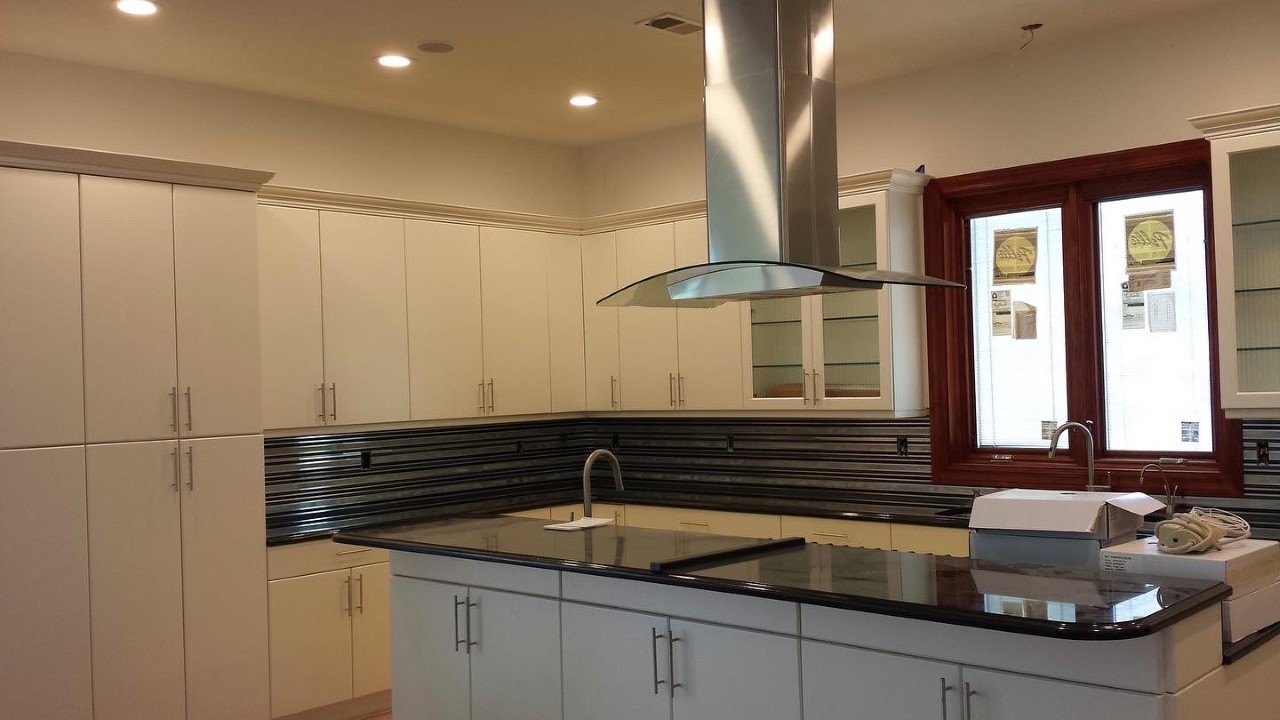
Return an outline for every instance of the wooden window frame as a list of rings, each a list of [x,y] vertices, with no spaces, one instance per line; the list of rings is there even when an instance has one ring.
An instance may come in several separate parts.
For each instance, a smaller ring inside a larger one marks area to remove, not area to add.
[[[970,249],[969,216],[1060,205],[1063,213],[1064,295],[1069,420],[1092,420],[1097,447],[1096,482],[1117,491],[1142,490],[1161,497],[1164,491],[1159,472],[1148,472],[1145,487],[1138,488],[1140,468],[1160,456],[1187,457],[1187,465],[1166,470],[1182,496],[1242,496],[1242,423],[1225,418],[1220,399],[1217,317],[1209,143],[1202,139],[937,179],[925,188],[925,269],[929,275],[969,284]],[[1096,212],[1098,201],[1155,193],[1194,189],[1204,190],[1211,385],[1215,446],[1213,453],[1154,453],[1107,450]],[[1050,460],[1043,449],[981,448],[977,443],[971,292],[931,288],[926,291],[933,483],[980,486],[1082,489],[1085,485],[1086,450],[1075,432],[1069,450]]]

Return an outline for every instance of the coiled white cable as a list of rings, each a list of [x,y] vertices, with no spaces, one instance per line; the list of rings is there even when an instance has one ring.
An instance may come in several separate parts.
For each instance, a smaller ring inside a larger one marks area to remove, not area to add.
[[[1172,518],[1156,523],[1155,530],[1159,551],[1172,554],[1184,554],[1215,550],[1224,545],[1244,539],[1251,535],[1251,527],[1247,521],[1235,514],[1215,508],[1193,507],[1190,512],[1175,514]]]

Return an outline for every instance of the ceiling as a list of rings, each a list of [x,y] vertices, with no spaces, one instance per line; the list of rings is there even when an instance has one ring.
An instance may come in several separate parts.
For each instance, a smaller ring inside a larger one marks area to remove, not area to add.
[[[568,145],[589,145],[698,121],[701,111],[701,33],[683,37],[634,24],[664,11],[700,20],[701,0],[160,0],[161,12],[148,18],[124,16],[107,0],[0,0],[0,50],[93,64]],[[1208,0],[836,0],[836,79],[842,87],[984,56],[1012,53],[1025,41],[1020,26],[1033,22],[1045,23],[1028,52],[1105,28],[1229,1]],[[373,56],[391,51],[408,54],[417,60],[408,70],[393,71],[375,65]],[[601,104],[586,111],[568,106],[567,97],[579,91],[597,94]],[[448,55],[427,55],[414,49],[423,41],[447,41],[457,48]]]

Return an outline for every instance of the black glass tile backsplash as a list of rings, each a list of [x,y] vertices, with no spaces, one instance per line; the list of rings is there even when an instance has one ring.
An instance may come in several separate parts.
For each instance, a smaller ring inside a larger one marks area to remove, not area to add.
[[[623,466],[628,494],[700,504],[810,499],[816,508],[838,501],[889,506],[967,504],[975,488],[932,485],[929,481],[929,429],[927,419],[887,420],[731,418],[680,418],[584,418],[435,428],[269,438],[265,443],[268,542],[279,543],[372,523],[401,521],[429,514],[574,502],[580,493],[582,462],[594,447],[613,449]],[[1269,464],[1269,447],[1280,444],[1280,421],[1245,423],[1245,498],[1192,498],[1188,500],[1239,512],[1256,525],[1259,536],[1280,538],[1280,468]],[[596,488],[609,488],[607,464],[597,465]]]

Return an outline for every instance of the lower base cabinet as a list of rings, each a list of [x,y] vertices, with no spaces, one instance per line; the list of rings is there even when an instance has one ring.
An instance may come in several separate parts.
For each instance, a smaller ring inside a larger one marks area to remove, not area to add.
[[[398,718],[441,720],[558,720],[562,718],[560,620],[560,602],[556,599],[400,577],[392,579],[392,622],[398,629],[392,642],[394,676],[392,686],[394,712]],[[601,648],[610,642],[601,638]]]
[[[710,720],[718,718],[767,718],[781,720],[800,719],[800,678],[796,638],[767,633],[566,602],[562,605],[565,720],[592,720],[603,717],[642,720]]]

